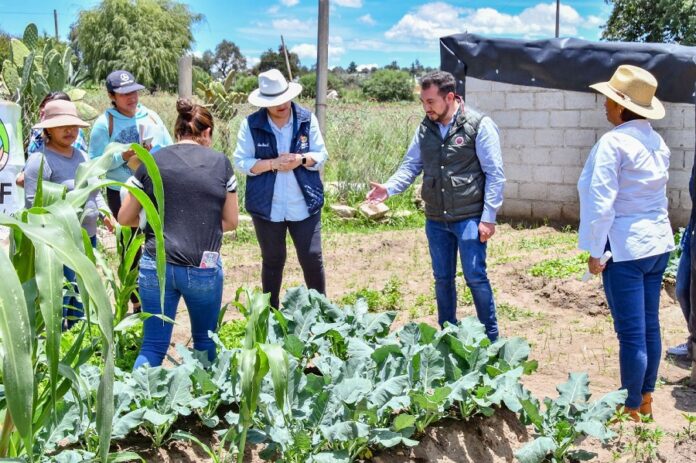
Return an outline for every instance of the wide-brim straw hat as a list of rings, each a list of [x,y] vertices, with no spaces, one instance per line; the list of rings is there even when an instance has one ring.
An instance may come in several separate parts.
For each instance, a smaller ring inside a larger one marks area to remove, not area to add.
[[[665,109],[663,105],[655,96],[658,83],[655,77],[649,72],[639,67],[631,65],[620,65],[608,82],[601,82],[589,86],[631,111],[648,119],[662,119],[665,115]]]
[[[255,89],[248,97],[248,102],[254,106],[267,108],[280,105],[289,101],[296,97],[302,92],[302,85],[292,82],[288,83],[280,71],[276,69],[272,69],[258,75],[259,88]]]
[[[36,129],[42,129],[69,126],[88,127],[88,123],[79,118],[76,106],[73,102],[64,100],[54,100],[46,103],[44,110],[44,119],[32,127]]]

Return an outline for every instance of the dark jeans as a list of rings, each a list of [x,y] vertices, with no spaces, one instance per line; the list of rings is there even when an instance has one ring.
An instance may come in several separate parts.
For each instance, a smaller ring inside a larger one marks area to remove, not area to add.
[[[253,216],[253,222],[257,238],[260,245],[262,257],[262,288],[265,293],[271,293],[271,305],[275,308],[279,308],[279,297],[287,254],[286,247],[286,237],[288,230],[293,241],[304,276],[307,287],[324,294],[326,286],[321,243],[321,211],[301,221],[294,221],[272,222]]]
[[[64,266],[64,277],[71,286],[70,293],[63,297],[63,329],[67,330],[74,326],[77,321],[84,318],[84,314],[83,305],[76,295],[78,294],[78,289],[75,272],[68,267]],[[90,241],[94,249],[97,245],[97,240],[96,236],[91,236]]]
[[[194,350],[207,352],[209,360],[214,360],[217,348],[207,332],[215,331],[221,306],[223,285],[223,271],[220,259],[216,268],[203,268],[166,264],[164,308],[164,315],[175,320],[179,300],[183,297],[189,313]],[[171,338],[173,325],[157,317],[151,317],[144,321],[143,342],[133,369],[148,363],[152,367],[161,365],[167,352]],[[140,261],[139,281],[143,312],[158,315],[162,313],[160,302],[160,288],[154,258],[145,252]]]
[[[685,318],[688,324],[690,318],[691,310],[690,292],[691,278],[691,266],[690,233],[691,229],[688,225],[681,238],[681,252],[676,279],[676,286],[675,290],[677,299],[683,312]]]
[[[663,274],[669,258],[669,252],[658,255],[630,261],[616,262],[610,260],[602,274],[605,293],[614,322],[614,326],[619,342],[619,351],[621,386],[629,392],[625,404],[628,408],[638,408],[642,401],[642,394],[654,391],[661,355],[661,344],[659,314],[659,301]]]
[[[107,188],[107,203],[115,219],[117,219],[121,206],[121,200],[119,191]],[[131,293],[130,298],[131,303],[136,307],[140,305],[140,301],[136,292],[138,291],[137,287],[135,292]],[[137,268],[139,262],[143,251],[139,249],[133,262],[131,269]],[[137,228],[131,228],[131,230],[134,234],[139,232]],[[128,245],[128,243],[122,243],[124,250]]]
[[[456,312],[457,306],[456,283],[457,254],[461,260],[464,278],[471,291],[479,321],[485,326],[487,335],[494,342],[499,334],[493,292],[486,272],[486,243],[481,243],[478,232],[479,218],[472,218],[454,222],[426,221],[426,234],[429,246],[435,283],[435,289],[438,312],[438,321],[441,327],[447,322],[457,324]]]

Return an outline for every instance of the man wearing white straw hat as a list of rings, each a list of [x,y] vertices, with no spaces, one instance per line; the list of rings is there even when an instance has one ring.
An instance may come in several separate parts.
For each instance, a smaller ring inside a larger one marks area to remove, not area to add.
[[[72,101],[52,100],[45,105],[43,120],[32,127],[43,131],[44,142],[39,151],[32,152],[25,166],[25,207],[29,209],[33,205],[39,177],[46,181],[63,185],[70,191],[74,188],[75,176],[80,165],[87,160],[87,154],[73,145],[78,136],[80,126],[88,128],[89,124],[79,118],[75,105]],[[84,207],[82,226],[90,238],[92,246],[96,248],[97,221],[100,209],[106,210],[107,205],[100,192],[96,191],[91,194]],[[64,328],[70,328],[78,318],[83,318],[82,305],[75,296],[67,296],[63,298]],[[75,286],[74,290],[77,291],[74,272],[65,266],[64,271],[65,278]],[[111,219],[107,216],[103,218],[105,225],[112,231]],[[43,160],[43,172],[40,171]]]
[[[662,351],[659,318],[659,305],[662,277],[674,244],[668,213],[667,187],[670,152],[661,136],[652,129],[649,119],[662,119],[666,113],[663,105],[655,96],[658,81],[648,71],[632,65],[620,65],[608,82],[601,82],[590,86],[605,96],[606,119],[615,127],[601,137],[592,149],[578,182],[580,205],[579,249],[589,251],[588,267],[592,274],[602,273],[604,290],[618,336],[621,387],[628,392],[624,410],[637,422],[640,415],[652,415],[652,394],[654,390]],[[609,249],[613,257],[605,264],[600,263],[600,258]]]
[[[290,232],[307,287],[325,293],[325,279],[321,243],[321,209],[325,200],[319,169],[329,157],[315,116],[307,109],[291,101],[302,92],[302,85],[287,81],[279,70],[272,69],[258,76],[259,87],[248,96],[249,103],[260,108],[241,122],[234,159],[236,168],[247,175],[245,198],[245,208],[252,217],[262,256],[262,290],[271,294],[271,305],[278,309],[283,270],[286,259],[286,234]]]

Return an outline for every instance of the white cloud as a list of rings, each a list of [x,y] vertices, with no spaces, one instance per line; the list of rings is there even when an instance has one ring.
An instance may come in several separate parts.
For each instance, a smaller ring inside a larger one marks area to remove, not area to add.
[[[334,4],[338,6],[348,7],[353,8],[360,8],[364,5],[363,4],[362,0],[334,0]]]
[[[305,43],[305,44],[296,45],[290,48],[290,52],[297,54],[301,60],[309,58],[313,58],[316,59],[317,53],[317,49],[315,45]]]
[[[361,64],[357,65],[357,71],[360,72],[367,70],[369,71],[370,70],[374,68],[378,68],[379,67],[376,63],[373,63],[369,64]]]
[[[485,34],[528,37],[526,38],[553,37],[555,32],[555,20],[556,8],[555,3],[540,3],[524,10],[516,15],[501,12],[489,7],[472,10],[465,10],[444,2],[433,2],[421,6],[405,15],[393,26],[385,32],[385,37],[390,40],[404,42],[417,42],[436,47],[440,37],[457,33],[467,32]],[[575,9],[567,5],[560,5],[560,35],[565,36],[577,36],[579,28],[596,27],[604,22],[596,16],[582,17]]]
[[[280,0],[283,5],[289,7],[297,5],[299,2],[299,0]]]
[[[385,32],[385,37],[390,40],[407,41],[409,38],[418,41],[426,41],[435,40],[442,36],[464,31],[459,16],[464,10],[443,2],[435,2],[420,6],[417,10],[402,17],[397,24]]]
[[[316,60],[317,54],[317,49],[316,45],[307,43],[303,43],[292,47],[290,49],[291,52],[296,53],[301,60],[308,59]],[[345,53],[345,48],[338,46],[334,46],[330,44],[329,47],[329,58],[338,58]]]
[[[285,31],[288,32],[296,30],[305,30],[313,26],[312,21],[303,21],[298,19],[292,18],[294,19],[277,19],[272,21],[273,28],[281,32]]]
[[[366,14],[362,16],[360,16],[357,21],[363,24],[372,26],[378,24],[370,14]]]
[[[279,5],[273,5],[266,10],[268,14],[274,15],[278,13],[279,13],[280,9]]]
[[[252,68],[260,62],[260,57],[254,56],[246,56],[247,62],[247,66],[250,70]]]

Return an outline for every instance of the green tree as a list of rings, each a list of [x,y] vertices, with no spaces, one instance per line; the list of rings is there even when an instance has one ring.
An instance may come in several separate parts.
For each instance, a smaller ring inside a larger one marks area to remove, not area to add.
[[[254,68],[254,75],[275,68],[281,71],[287,78],[287,68],[282,45],[278,47],[278,52],[269,49],[261,54],[259,63]],[[292,52],[288,52],[289,61],[293,77],[300,75],[301,65],[298,55]]]
[[[388,101],[413,100],[413,82],[411,76],[405,71],[386,69],[382,69],[374,72],[363,84],[362,89],[366,97],[374,99],[378,101]]]
[[[107,74],[116,69],[126,69],[133,73],[139,82],[149,87],[168,88],[175,86],[177,79],[177,61],[186,51],[190,50],[193,38],[190,26],[203,19],[201,15],[192,13],[187,6],[172,0],[103,0],[96,8],[81,11],[71,36],[77,41],[76,45],[82,60],[88,68],[93,79],[99,81],[103,80]]]
[[[351,61],[346,71],[350,74],[353,74],[357,72],[357,63],[356,65],[355,61]]]
[[[233,87],[233,91],[246,94],[250,93],[258,87],[258,80],[257,76],[253,75],[240,75],[235,78],[235,81]]]
[[[4,31],[0,29],[0,70],[3,62],[10,57],[10,43],[12,36]]]
[[[613,10],[607,22],[603,27],[602,38],[606,40],[615,40],[645,42],[655,42],[678,43],[684,45],[696,45],[696,4],[694,0],[606,0],[607,3],[613,5]]]
[[[212,68],[215,63],[215,56],[213,52],[207,49],[200,57],[194,56],[192,62],[193,60],[193,65],[198,67],[203,71],[209,74],[212,74]]]
[[[423,66],[417,58],[411,65],[409,71],[411,75],[415,77],[416,76],[422,75],[424,72],[424,68]]]
[[[384,66],[384,69],[395,70],[399,70],[400,68],[397,61],[395,60],[389,64]]]
[[[245,70],[247,64],[246,59],[242,54],[238,46],[233,42],[227,40],[223,40],[216,46],[214,60],[217,75],[224,80],[231,71],[236,73]]]

